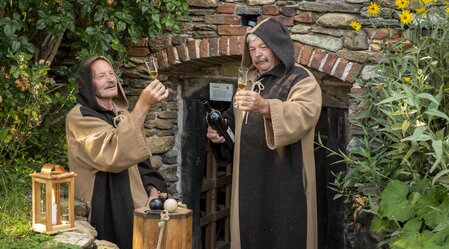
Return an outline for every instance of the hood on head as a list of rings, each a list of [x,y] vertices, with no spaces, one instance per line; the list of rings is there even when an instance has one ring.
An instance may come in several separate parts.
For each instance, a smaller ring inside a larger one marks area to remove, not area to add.
[[[92,73],[91,66],[95,61],[99,60],[103,60],[109,63],[113,67],[112,63],[105,57],[101,56],[95,56],[89,58],[82,63],[80,67],[77,71],[75,75],[75,81],[77,86],[76,97],[78,103],[84,106],[89,107],[97,111],[108,111],[99,105],[96,99],[94,87],[92,81]],[[116,106],[126,109],[128,107],[128,103],[126,97],[117,77],[118,94],[113,100]]]
[[[295,65],[294,50],[292,41],[289,33],[286,27],[280,22],[271,18],[269,18],[264,20],[248,31],[245,36],[245,43],[242,56],[242,60],[241,65],[253,69],[254,67],[252,64],[251,57],[249,51],[249,47],[246,41],[247,36],[252,33],[256,35],[263,40],[266,45],[270,48],[284,66],[287,71]]]

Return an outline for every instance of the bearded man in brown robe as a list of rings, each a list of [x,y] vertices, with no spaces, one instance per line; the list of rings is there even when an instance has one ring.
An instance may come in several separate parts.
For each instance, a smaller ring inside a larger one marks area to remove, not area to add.
[[[232,106],[223,114],[235,134],[235,142],[233,154],[233,173],[231,211],[231,249],[317,249],[316,187],[313,145],[314,139],[314,130],[319,118],[322,103],[320,87],[312,73],[305,68],[295,63],[293,44],[288,31],[280,22],[274,19],[265,19],[247,32],[241,65],[249,68],[248,83],[245,90],[237,91],[235,101],[238,107]],[[219,148],[224,141],[224,137],[218,135],[217,131],[208,126],[207,137],[213,142],[212,147],[217,160],[222,160],[223,148]]]

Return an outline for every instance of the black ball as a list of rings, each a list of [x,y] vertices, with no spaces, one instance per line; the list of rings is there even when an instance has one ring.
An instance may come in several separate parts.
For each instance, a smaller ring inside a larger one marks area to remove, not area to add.
[[[157,198],[156,198],[152,200],[151,200],[149,204],[149,208],[152,210],[163,210],[163,201],[161,199]]]

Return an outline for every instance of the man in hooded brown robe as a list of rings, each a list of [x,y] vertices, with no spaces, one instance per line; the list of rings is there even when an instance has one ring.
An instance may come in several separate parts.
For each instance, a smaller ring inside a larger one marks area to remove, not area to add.
[[[288,31],[280,22],[274,19],[266,19],[247,32],[241,65],[249,68],[248,83],[245,90],[237,91],[235,98],[237,108],[232,105],[223,115],[236,134],[233,155],[233,179],[231,203],[231,249],[317,249],[316,187],[313,145],[314,141],[314,130],[319,118],[322,101],[320,88],[312,73],[303,67],[295,63],[293,44]],[[221,160],[220,156],[224,156],[222,145],[225,139],[209,126],[207,136],[213,142],[212,147],[217,159]]]
[[[133,217],[134,209],[143,207],[153,198],[158,197],[158,190],[166,192],[165,181],[159,173],[151,168],[151,152],[146,141],[143,126],[146,115],[152,106],[160,102],[168,96],[168,90],[157,80],[153,80],[142,92],[132,112],[128,112],[128,102],[111,64],[105,57],[96,56],[88,59],[81,65],[76,74],[77,91],[76,95],[77,103],[68,114],[66,118],[66,135],[68,151],[68,160],[69,168],[77,174],[75,182],[75,197],[87,203],[89,211],[89,221],[96,229],[98,233],[97,239],[110,241],[118,245],[120,249],[132,249]]]

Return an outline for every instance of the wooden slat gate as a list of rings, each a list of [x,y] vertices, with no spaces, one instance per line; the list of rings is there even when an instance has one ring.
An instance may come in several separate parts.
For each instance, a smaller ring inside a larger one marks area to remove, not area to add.
[[[231,164],[229,164],[225,167],[218,168],[212,153],[210,151],[209,146],[207,146],[206,155],[206,162],[207,162],[204,174],[201,197],[201,216],[200,221],[202,229],[203,244],[203,248],[208,249],[220,249],[229,248],[230,240],[230,210],[231,188],[232,177],[231,168]]]

